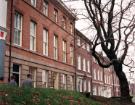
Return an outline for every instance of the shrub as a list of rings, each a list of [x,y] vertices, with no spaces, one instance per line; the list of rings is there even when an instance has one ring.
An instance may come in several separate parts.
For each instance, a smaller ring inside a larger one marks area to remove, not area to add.
[[[0,87],[0,105],[4,104],[7,105],[99,105],[98,103],[94,101],[89,98],[83,97],[85,96],[77,92],[72,91],[58,90],[53,89],[33,88],[25,88],[11,87],[7,85],[3,85],[1,86]]]

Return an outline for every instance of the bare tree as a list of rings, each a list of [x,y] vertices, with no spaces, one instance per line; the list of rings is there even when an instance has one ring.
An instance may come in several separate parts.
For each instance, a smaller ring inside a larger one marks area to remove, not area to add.
[[[98,62],[99,65],[104,68],[109,68],[107,67],[113,66],[117,76],[118,76],[120,84],[121,96],[122,98],[126,99],[130,99],[129,88],[127,79],[124,72],[123,71],[123,67],[124,61],[127,55],[128,49],[130,45],[134,42],[135,15],[133,13],[133,9],[135,1],[133,0],[88,0],[84,0],[84,3],[88,13],[89,17],[96,32],[91,51],[92,51],[92,55],[95,57]],[[103,61],[96,50],[97,46],[99,46],[103,49],[102,50],[106,56],[109,60],[109,62],[108,63],[104,63]]]

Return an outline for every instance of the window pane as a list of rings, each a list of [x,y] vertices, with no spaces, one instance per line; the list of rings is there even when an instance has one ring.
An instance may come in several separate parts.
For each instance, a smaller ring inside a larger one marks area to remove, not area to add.
[[[32,20],[30,23],[30,50],[31,50],[35,51],[36,49],[36,25]]]
[[[43,7],[43,11],[44,15],[48,16],[48,2],[44,0]]]
[[[31,0],[31,6],[32,4],[35,8],[36,6],[36,0]]]
[[[43,31],[43,53],[44,55],[48,56],[48,32],[45,28]]]
[[[22,26],[22,15],[17,12],[15,12],[14,21],[14,44],[17,45],[21,45],[21,36],[22,28],[21,30]]]

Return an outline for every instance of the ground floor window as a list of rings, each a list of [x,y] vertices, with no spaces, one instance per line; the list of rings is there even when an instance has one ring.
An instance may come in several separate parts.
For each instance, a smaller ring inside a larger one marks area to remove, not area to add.
[[[62,85],[63,89],[66,89],[67,88],[66,84],[67,86],[67,75],[63,74],[62,75],[62,83],[63,87]]]
[[[88,92],[91,92],[91,83],[92,82],[88,81]]]
[[[73,77],[74,76],[69,76],[70,80],[70,89],[73,90],[74,86],[73,85],[73,80],[74,82]]]
[[[33,83],[33,87],[36,87],[36,68],[34,67],[29,67],[29,74],[31,74]]]
[[[20,86],[20,65],[18,64],[13,64],[12,74],[15,78],[15,82],[16,81],[18,86]]]
[[[97,95],[97,90],[96,86],[93,86],[93,95]]]
[[[43,87],[47,88],[48,86],[48,80],[49,76],[48,75],[48,71],[44,70],[42,70],[42,83]]]
[[[77,81],[77,91],[82,92],[82,85],[83,83],[82,78],[78,78]]]
[[[87,91],[86,84],[86,80],[83,80],[83,91],[86,92]]]

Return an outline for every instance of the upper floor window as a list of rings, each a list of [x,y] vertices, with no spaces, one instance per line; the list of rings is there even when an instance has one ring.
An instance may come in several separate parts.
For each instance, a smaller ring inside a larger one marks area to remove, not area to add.
[[[100,75],[101,75],[100,78],[101,82],[103,79],[102,75],[103,76],[102,71],[101,70]]]
[[[74,57],[73,59],[74,55],[74,51],[73,46],[70,46],[70,62],[72,66],[74,63]]]
[[[91,45],[87,44],[87,49],[88,53],[90,50],[90,46]]]
[[[57,22],[58,22],[58,10],[54,9],[54,21]]]
[[[31,5],[35,7],[36,7],[36,0],[31,0]]]
[[[81,70],[81,58],[80,54],[77,58],[78,66],[78,70]]]
[[[62,22],[62,26],[65,30],[66,26],[66,19],[63,15]]]
[[[79,36],[77,39],[77,45],[80,46],[81,46],[81,41]]]
[[[63,42],[62,46],[63,44],[62,55],[62,59],[63,57],[62,61],[66,63],[67,59],[67,53],[66,52],[67,48],[67,44],[65,40],[63,40],[62,44]]]
[[[82,48],[85,49],[86,48],[85,43],[84,41],[82,44]]]
[[[36,49],[36,23],[32,21],[30,23],[30,50],[31,50],[35,51]]]
[[[93,74],[95,81],[97,78],[96,69],[95,68]]]
[[[83,62],[83,71],[86,71],[86,59],[84,57]]]
[[[100,80],[100,71],[98,69],[97,74],[97,80]]]
[[[55,34],[54,36],[54,59],[57,60],[58,58],[58,38]]]
[[[47,56],[48,56],[48,30],[44,29],[43,32],[43,54]]]
[[[70,23],[70,33],[73,34],[73,23]]]
[[[43,5],[43,12],[45,16],[48,16],[48,2],[45,0],[44,0]]]
[[[22,15],[20,14],[21,13],[15,12],[14,21],[14,44],[17,45],[21,46],[22,42]]]
[[[87,61],[87,67],[89,74],[90,72],[90,61]]]

